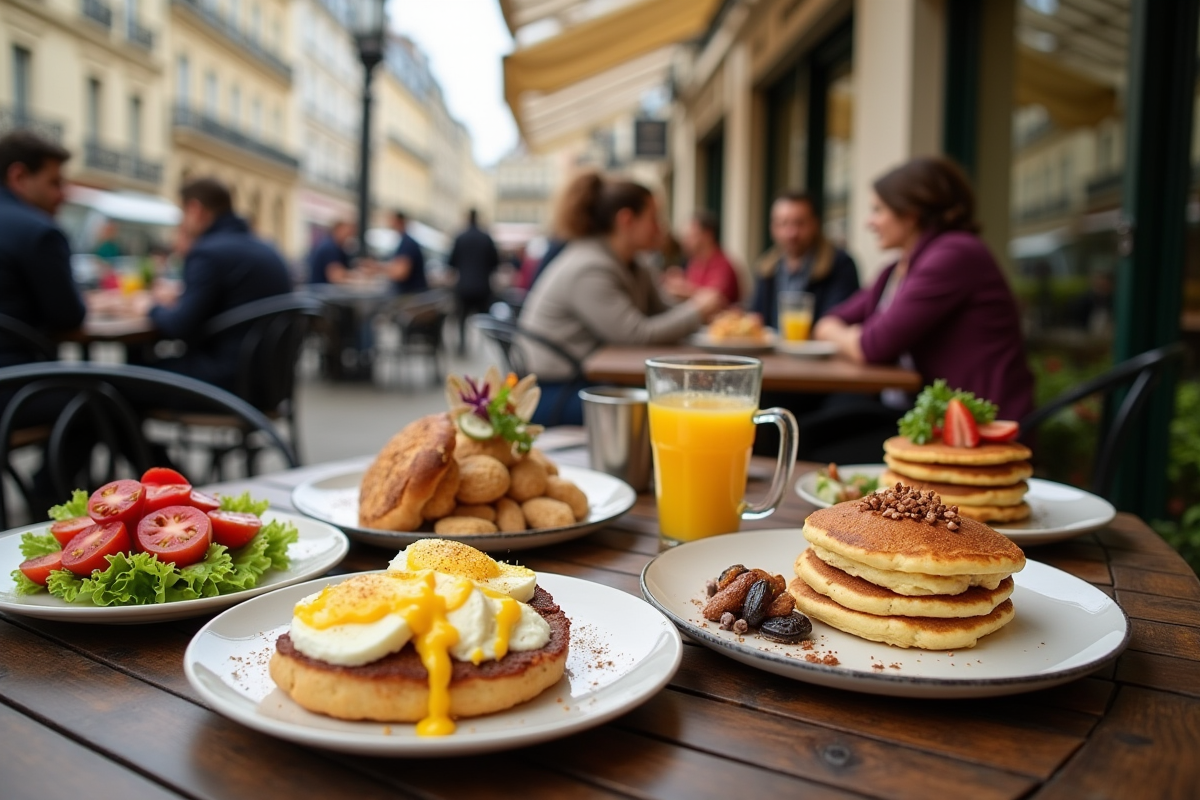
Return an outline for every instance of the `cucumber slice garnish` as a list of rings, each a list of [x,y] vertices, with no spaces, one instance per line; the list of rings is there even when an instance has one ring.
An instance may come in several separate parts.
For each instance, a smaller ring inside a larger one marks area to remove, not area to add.
[[[472,413],[466,413],[459,416],[457,422],[459,428],[464,434],[473,439],[478,440],[487,440],[492,438],[497,434],[491,423]]]

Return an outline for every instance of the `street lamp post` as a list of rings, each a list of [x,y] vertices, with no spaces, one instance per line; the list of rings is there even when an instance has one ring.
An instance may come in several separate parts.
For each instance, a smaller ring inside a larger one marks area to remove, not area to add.
[[[385,0],[356,0],[351,7],[352,19],[351,31],[354,36],[364,70],[360,140],[360,163],[358,193],[358,233],[360,244],[360,256],[367,255],[366,236],[370,214],[370,162],[371,108],[372,104],[371,85],[374,68],[383,60],[386,37],[386,23]]]

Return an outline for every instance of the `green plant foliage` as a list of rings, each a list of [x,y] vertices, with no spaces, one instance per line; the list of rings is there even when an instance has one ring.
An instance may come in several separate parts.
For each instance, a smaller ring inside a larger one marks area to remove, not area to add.
[[[1184,512],[1179,522],[1171,521],[1155,521],[1152,526],[1188,563],[1196,573],[1200,575],[1200,503],[1193,505]]]

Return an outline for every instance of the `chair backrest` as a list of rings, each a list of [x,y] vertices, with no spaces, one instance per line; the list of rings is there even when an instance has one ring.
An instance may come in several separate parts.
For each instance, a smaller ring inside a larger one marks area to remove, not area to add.
[[[522,344],[532,342],[550,351],[569,365],[571,373],[565,382],[567,386],[575,386],[582,388],[586,381],[582,363],[560,345],[540,335],[522,328],[515,322],[501,319],[485,314],[477,314],[470,318],[471,324],[489,339],[497,344],[506,362],[505,368],[519,376],[530,374]],[[570,391],[561,391],[558,395],[555,407],[547,417],[549,424],[557,424],[569,399]]]
[[[1099,446],[1091,484],[1092,492],[1110,500],[1118,457],[1133,425],[1142,415],[1167,366],[1182,360],[1186,348],[1181,341],[1145,352],[1115,366],[1110,370],[1063,393],[1029,414],[1021,422],[1021,439],[1026,438],[1046,420],[1065,408],[1083,399],[1101,393],[1106,399],[1123,386],[1129,387],[1118,409],[1111,417],[1111,423]]]
[[[234,331],[241,331],[234,393],[261,411],[274,412],[294,395],[296,367],[305,336],[313,322],[321,316],[324,304],[311,294],[296,293],[270,297],[234,308],[215,317],[206,324],[201,337],[202,341]]]
[[[0,314],[0,338],[16,343],[28,350],[34,361],[53,361],[58,359],[58,349],[54,342],[26,323],[8,315]]]
[[[408,333],[418,330],[431,332],[440,331],[440,327],[454,308],[454,299],[452,293],[445,289],[433,289],[411,296],[398,298],[392,312],[392,316],[403,332]]]
[[[293,447],[282,439],[269,419],[247,402],[215,386],[181,375],[143,367],[82,362],[51,362],[0,368],[0,395],[12,395],[0,414],[0,466],[9,464],[9,440],[18,419],[40,401],[53,421],[45,462],[52,488],[65,499],[73,488],[95,488],[71,486],[74,477],[67,472],[65,450],[69,431],[83,424],[94,434],[95,443],[104,443],[110,454],[105,480],[114,479],[115,453],[124,457],[138,474],[151,466],[151,450],[143,428],[144,411],[165,401],[186,400],[190,407],[237,417],[249,431],[260,431],[271,445],[279,450],[290,467],[299,466]],[[2,491],[0,494],[0,521],[7,523]]]

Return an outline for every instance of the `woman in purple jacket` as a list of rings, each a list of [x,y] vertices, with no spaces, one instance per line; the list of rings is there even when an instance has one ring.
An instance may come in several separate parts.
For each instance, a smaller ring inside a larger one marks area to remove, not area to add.
[[[873,285],[856,293],[818,322],[813,337],[836,343],[840,354],[858,363],[901,364],[917,370],[926,384],[943,377],[951,387],[970,391],[999,405],[999,418],[1019,420],[1033,409],[1033,377],[1026,360],[1016,302],[1003,273],[977,233],[973,193],[958,167],[941,158],[916,158],[876,180],[869,224],[882,249],[899,249],[900,260],[886,268]]]

